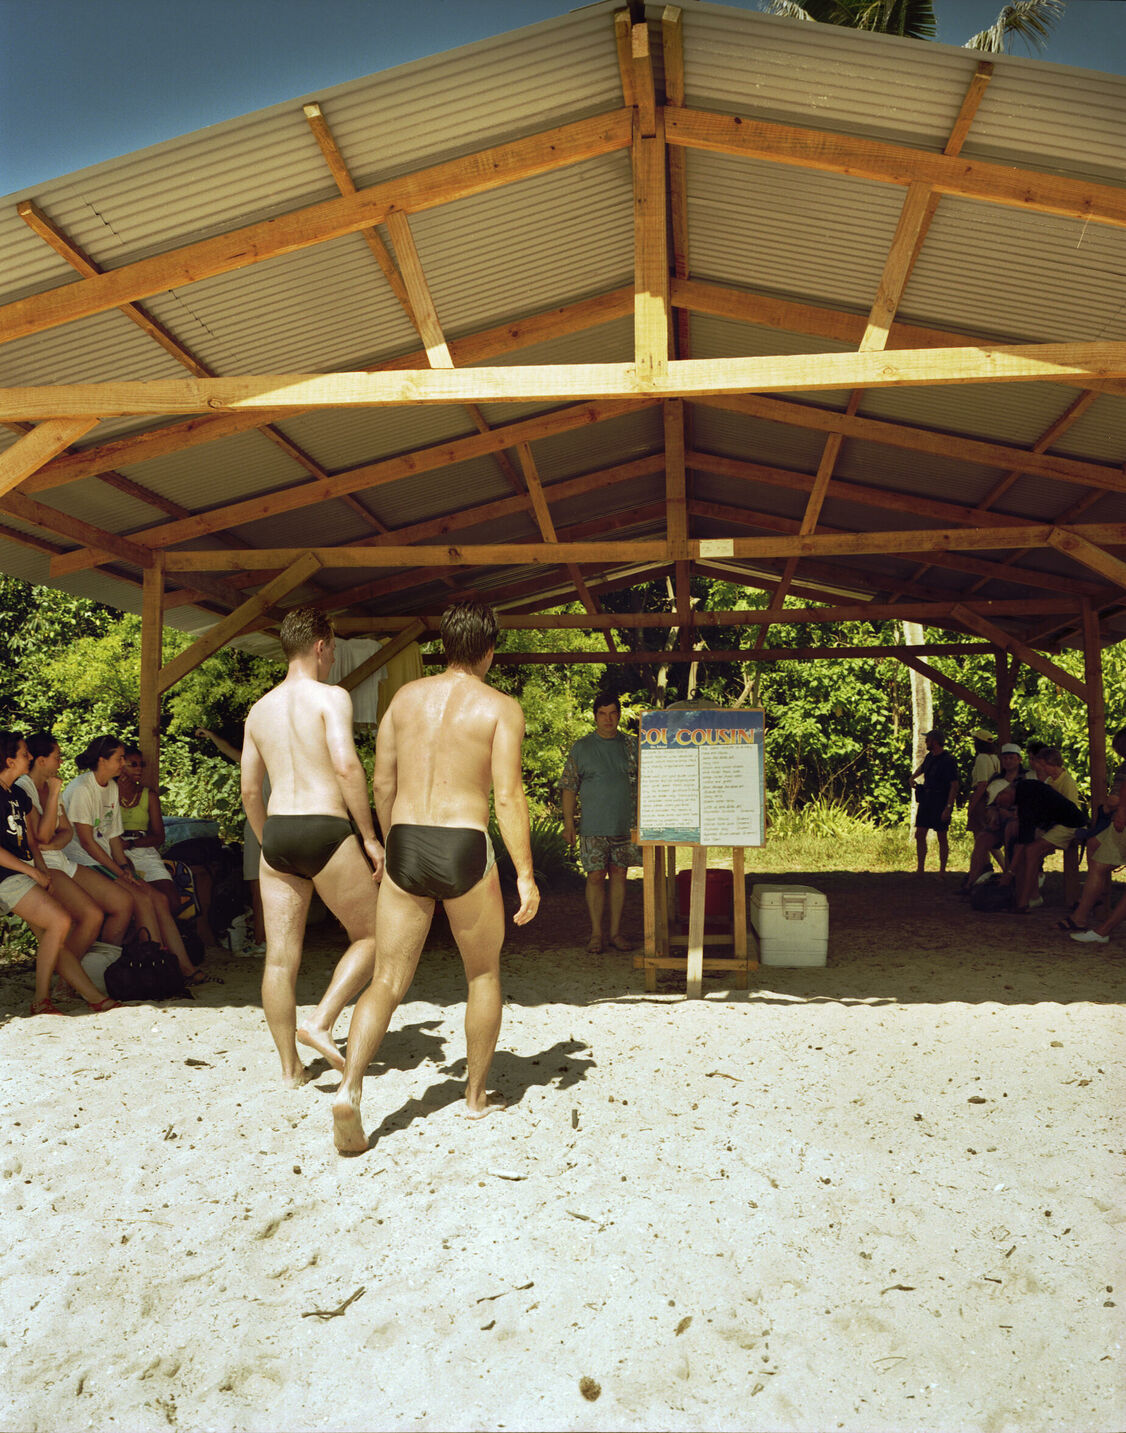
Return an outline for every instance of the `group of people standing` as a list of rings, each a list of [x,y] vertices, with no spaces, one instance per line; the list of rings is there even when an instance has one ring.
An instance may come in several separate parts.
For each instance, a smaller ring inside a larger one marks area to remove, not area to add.
[[[14,913],[29,925],[37,937],[35,992],[32,1015],[60,1015],[51,990],[55,974],[98,1014],[119,1004],[106,994],[105,971],[120,957],[127,932],[143,930],[173,953],[187,984],[201,979],[189,957],[175,919],[180,897],[158,852],[164,836],[158,796],[143,785],[144,757],[112,734],[96,738],[74,760],[79,773],[64,789],[60,780],[61,750],[53,734],[3,731],[0,740],[0,914]]]

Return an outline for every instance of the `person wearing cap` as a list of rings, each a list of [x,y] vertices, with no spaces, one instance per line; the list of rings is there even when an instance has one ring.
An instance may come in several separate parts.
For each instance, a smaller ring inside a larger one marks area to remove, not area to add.
[[[933,829],[936,833],[941,873],[946,871],[949,852],[948,830],[959,786],[959,777],[956,761],[944,748],[944,736],[940,730],[934,729],[925,735],[927,754],[912,776],[918,807],[915,823],[917,863],[916,875],[924,874],[928,831]]]
[[[1021,762],[1022,751],[1018,745],[1012,742],[1003,744],[1000,751],[1000,773],[987,783],[980,828],[976,835],[969,869],[960,889],[960,894],[967,897],[973,886],[989,871],[992,855],[996,854],[1003,870],[1008,869],[1008,843],[1012,813],[1009,809],[997,803],[997,797],[1012,784],[1028,775]],[[1016,822],[1014,817],[1011,821],[1011,836],[1015,840]]]
[[[970,780],[970,793],[967,809],[967,831],[976,834],[981,829],[986,807],[986,792],[988,785],[1000,772],[1000,761],[994,750],[995,742],[994,735],[983,729],[976,729],[971,733],[975,754]]]

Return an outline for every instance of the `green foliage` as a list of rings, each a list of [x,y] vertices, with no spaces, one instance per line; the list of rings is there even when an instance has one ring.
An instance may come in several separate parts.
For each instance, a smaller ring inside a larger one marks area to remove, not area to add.
[[[580,869],[564,835],[562,822],[551,817],[539,816],[530,821],[531,853],[535,880],[539,886],[549,886],[580,874]],[[505,845],[495,817],[490,823],[490,834],[501,879],[508,883],[514,883],[516,878],[514,865]]]

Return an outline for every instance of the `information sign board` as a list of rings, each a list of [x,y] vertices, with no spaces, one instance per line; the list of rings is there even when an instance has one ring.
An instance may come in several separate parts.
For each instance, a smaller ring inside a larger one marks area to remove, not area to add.
[[[732,846],[761,846],[764,842],[764,711],[701,708],[647,711],[641,715],[639,731],[639,824],[640,842]]]

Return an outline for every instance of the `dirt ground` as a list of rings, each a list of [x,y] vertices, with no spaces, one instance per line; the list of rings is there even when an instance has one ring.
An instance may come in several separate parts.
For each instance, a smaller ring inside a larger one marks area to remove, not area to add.
[[[25,1430],[704,1429],[761,1430],[1119,1430],[1126,1427],[1122,946],[1080,947],[1054,931],[1058,902],[1027,918],[973,915],[937,876],[823,874],[791,877],[827,892],[831,951],[827,968],[758,970],[745,993],[706,980],[704,1000],[688,1002],[675,976],[649,997],[629,955],[587,956],[581,891],[550,892],[535,925],[512,933],[505,954],[507,1008],[492,1082],[510,1106],[478,1124],[459,1115],[464,1076],[461,965],[438,932],[365,1085],[369,1154],[342,1161],[331,1147],[329,1101],[339,1079],[322,1063],[305,1089],[284,1091],[258,1002],[259,963],[217,953],[196,999],[65,1019],[25,1018],[31,976],[17,967],[0,974],[3,1105],[0,1428]],[[325,929],[308,942],[298,999],[314,1004],[339,944]],[[640,935],[640,887],[630,884],[632,930]]]

